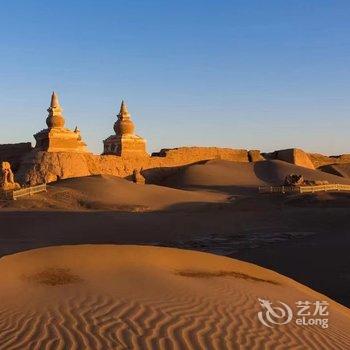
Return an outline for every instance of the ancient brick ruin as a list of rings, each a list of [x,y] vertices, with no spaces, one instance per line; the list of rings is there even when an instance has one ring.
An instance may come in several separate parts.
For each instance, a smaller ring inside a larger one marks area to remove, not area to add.
[[[115,134],[110,136],[103,141],[104,147],[103,154],[107,155],[109,154],[121,156],[143,157],[148,156],[146,149],[146,140],[143,138],[135,134],[135,127],[124,101],[122,101],[119,114],[117,115],[118,119],[114,124],[114,128]]]
[[[81,138],[80,132],[77,127],[73,132],[69,129],[65,128],[65,120],[62,114],[62,110],[58,100],[57,94],[53,92],[51,99],[50,107],[48,109],[49,114],[46,120],[47,128],[39,132],[34,135],[36,142],[35,150],[39,151],[52,152],[88,152],[86,145]]]

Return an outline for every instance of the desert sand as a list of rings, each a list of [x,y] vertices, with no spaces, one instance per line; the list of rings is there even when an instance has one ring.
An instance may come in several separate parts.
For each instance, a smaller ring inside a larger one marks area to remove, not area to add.
[[[302,174],[305,180],[325,180],[331,183],[335,183],[350,184],[350,180],[333,174],[326,173],[322,171],[309,169],[278,160],[266,161],[261,161],[250,163],[241,163],[219,160],[212,160],[203,163],[190,166],[160,183],[164,185],[179,188],[185,188],[192,187],[215,190],[232,193],[239,192],[243,189],[252,189],[256,191],[258,186],[271,185],[282,185],[286,176],[292,174]]]
[[[139,212],[161,210],[182,204],[189,204],[196,205],[204,203],[215,203],[226,202],[230,196],[222,193],[215,193],[208,191],[189,191],[154,185],[139,185],[124,179],[115,176],[105,175],[97,175],[78,178],[65,179],[50,185],[48,193],[25,198],[17,202],[3,203],[4,206],[26,209],[39,209],[48,210],[52,209],[69,210],[92,210],[137,211]]]
[[[81,245],[43,248],[3,257],[0,261],[1,288],[0,349],[184,349],[188,348],[199,349],[286,349],[294,348],[317,349],[347,349],[350,345],[350,311],[324,296],[283,276],[252,264],[204,253],[157,247],[98,245]],[[314,301],[329,301],[329,327],[295,325],[293,321],[283,325],[264,326],[256,317],[261,308],[258,298],[286,302],[295,313],[295,302],[302,300]]]
[[[349,214],[350,194],[341,192],[300,195],[260,195],[256,188],[261,185],[280,185],[286,175],[296,173],[310,180],[325,180],[331,183],[350,183],[349,179],[320,171],[307,169],[280,161],[244,163],[214,160],[192,165],[156,184],[138,185],[114,176],[93,176],[61,180],[48,186],[48,192],[10,202],[0,202],[1,237],[0,242],[1,300],[6,300],[2,305],[0,348],[78,348],[218,348],[268,348],[346,349],[350,344],[346,331],[349,327],[350,286],[348,278]],[[297,300],[328,300],[330,304],[330,328],[303,327],[292,324],[269,328],[259,323],[256,314],[261,309],[258,298],[284,301],[292,307]],[[191,251],[133,246],[139,244],[181,248],[209,252],[254,263],[276,271],[272,272],[245,262]],[[127,246],[109,246],[105,244],[127,244]],[[294,278],[295,282],[275,272]]]
[[[337,164],[325,165],[321,167],[322,171],[328,172],[335,175],[341,176],[345,178],[349,178],[350,176],[350,163],[339,163],[341,164]]]
[[[350,287],[347,270],[350,263],[348,249],[350,243],[349,228],[349,214],[350,194],[341,192],[282,196],[257,194],[257,184],[279,184],[287,173],[302,173],[305,178],[348,183],[349,179],[318,171],[302,168],[280,161],[248,163],[235,163],[216,160],[190,166],[181,173],[166,180],[173,188],[158,185],[137,185],[117,177],[99,176],[63,180],[49,186],[49,192],[11,202],[1,202],[0,219],[1,225],[0,256],[45,246],[88,243],[143,244],[167,246],[200,250],[246,260],[282,273],[350,307]]]
[[[330,183],[350,184],[350,179],[321,171],[308,169],[278,160],[249,163],[242,163],[219,160],[212,160],[198,164],[191,165],[161,181],[156,184],[140,185],[135,184],[125,179],[109,175],[100,175],[66,179],[49,185],[49,193],[21,199],[19,202],[2,203],[3,207],[30,209],[92,210],[137,211],[160,211],[177,209],[182,206],[195,207],[210,203],[226,203],[232,201],[232,195],[256,195],[258,191],[258,186],[271,185],[281,185],[288,174],[302,174],[305,180],[324,180]]]

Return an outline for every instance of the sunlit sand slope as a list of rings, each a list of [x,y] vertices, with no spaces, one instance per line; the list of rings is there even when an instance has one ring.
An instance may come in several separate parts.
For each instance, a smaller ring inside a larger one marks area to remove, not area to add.
[[[0,260],[1,287],[0,292],[0,349],[258,349],[348,349],[350,345],[350,311],[319,294],[281,275],[248,263],[204,253],[156,247],[96,245],[83,245],[46,248],[29,251],[5,257]],[[258,298],[268,299],[275,303],[280,300],[289,305],[295,312],[295,302],[301,300],[329,300],[329,328],[324,329],[319,326],[298,326],[292,321],[286,325],[264,326],[258,319],[258,313],[261,309]]]
[[[0,207],[3,205],[9,208],[45,210],[49,209],[70,210],[105,210],[128,211],[143,211],[162,210],[177,207],[185,204],[187,206],[210,203],[226,202],[228,198],[226,195],[204,191],[198,192],[182,190],[153,185],[139,185],[127,180],[118,177],[105,175],[98,175],[76,178],[65,179],[50,185],[47,192],[30,197],[24,197],[17,201],[0,203]]]

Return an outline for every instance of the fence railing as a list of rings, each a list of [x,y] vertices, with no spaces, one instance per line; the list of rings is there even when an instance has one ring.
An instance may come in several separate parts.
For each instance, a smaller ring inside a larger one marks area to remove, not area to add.
[[[338,184],[329,184],[325,185],[302,186],[260,186],[259,189],[259,193],[311,193],[323,191],[350,191],[350,185]]]
[[[10,191],[6,192],[6,198],[9,199],[16,200],[16,199],[21,197],[34,195],[34,194],[47,191],[47,187],[46,184],[43,184],[35,186],[19,189],[19,190]]]

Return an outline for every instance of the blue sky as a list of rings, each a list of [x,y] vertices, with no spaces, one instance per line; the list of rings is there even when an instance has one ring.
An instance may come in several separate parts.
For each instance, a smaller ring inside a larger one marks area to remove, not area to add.
[[[34,141],[32,135],[44,127],[52,89],[58,92],[68,127],[73,128],[78,125],[90,149],[97,153],[102,152],[102,140],[111,134],[121,98],[125,98],[136,125],[137,133],[147,139],[149,151],[184,145],[212,145],[238,148],[261,149],[266,151],[290,147],[300,147],[307,150],[332,154],[350,152],[350,1],[296,0],[232,1],[182,0],[173,1],[161,0],[80,0],[47,1],[37,0],[0,0],[0,143]]]

